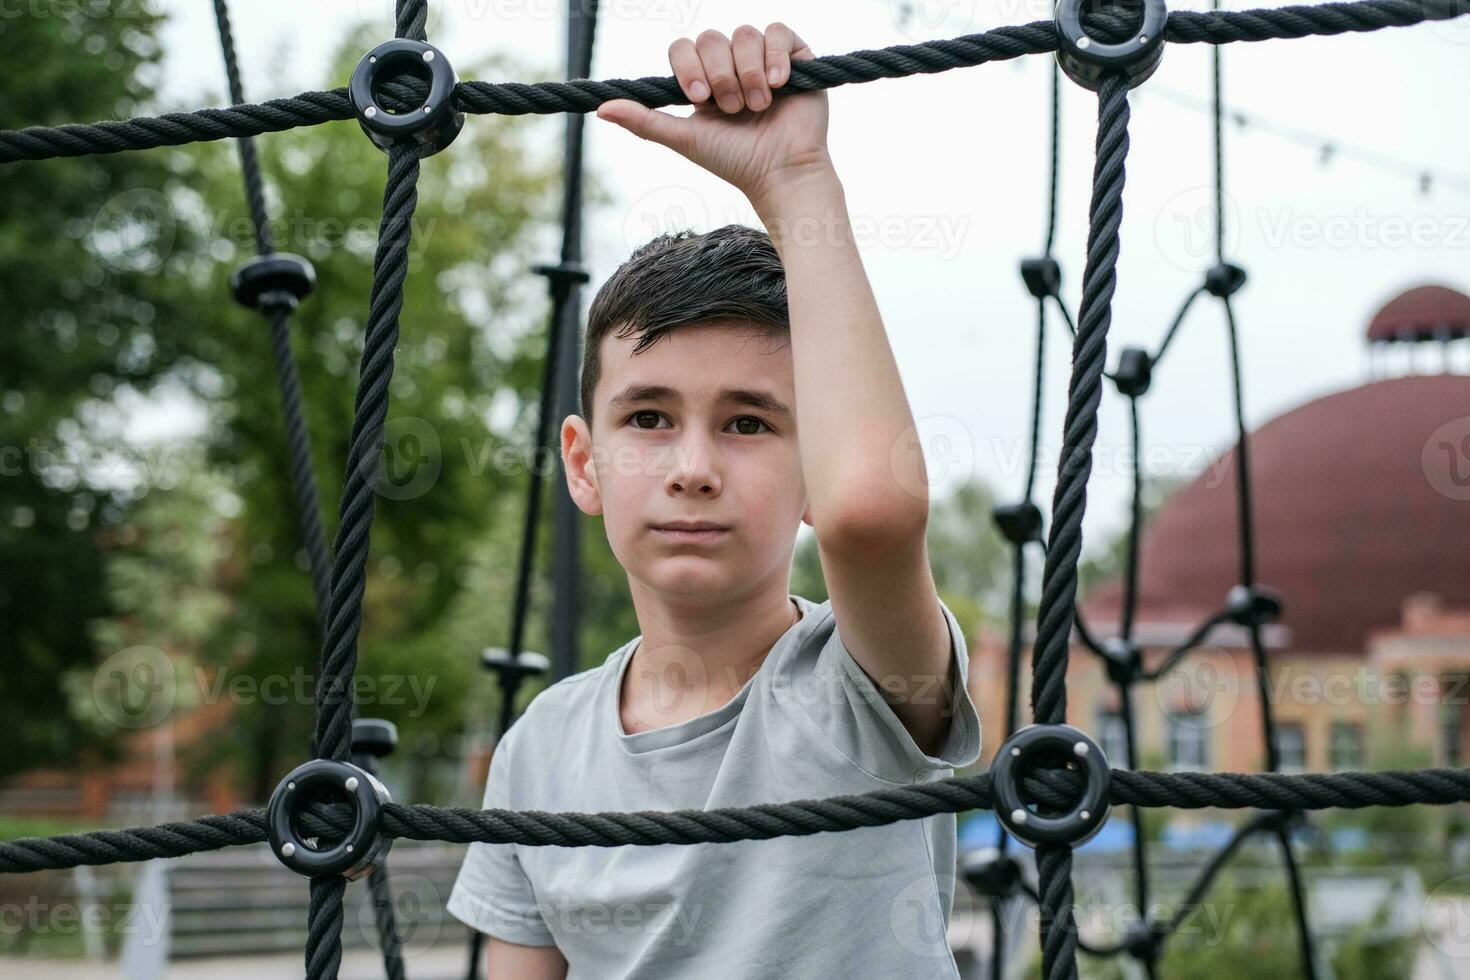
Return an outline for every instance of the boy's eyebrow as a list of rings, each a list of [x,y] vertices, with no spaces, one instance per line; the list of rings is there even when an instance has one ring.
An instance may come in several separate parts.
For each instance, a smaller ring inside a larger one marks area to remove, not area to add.
[[[793,413],[783,402],[768,392],[741,388],[723,388],[719,393],[719,400],[759,409],[789,419],[793,417]],[[680,401],[681,397],[678,391],[666,385],[631,385],[609,400],[609,407],[615,410],[644,402],[663,400]]]

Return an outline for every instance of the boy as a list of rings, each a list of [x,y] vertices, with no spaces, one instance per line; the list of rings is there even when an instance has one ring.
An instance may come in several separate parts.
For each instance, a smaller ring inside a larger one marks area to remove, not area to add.
[[[589,811],[703,809],[852,794],[947,777],[979,757],[980,723],[965,687],[967,650],[960,628],[938,597],[926,556],[927,480],[912,417],[851,232],[843,192],[826,149],[827,93],[770,95],[788,81],[791,61],[815,57],[791,30],[780,23],[675,42],[669,62],[696,111],[684,119],[622,100],[603,104],[597,115],[678,152],[744,191],[771,234],[731,225],[702,235],[665,235],[639,248],[600,290],[589,312],[580,415],[562,424],[561,449],[571,495],[583,512],[602,515],[612,549],[625,569],[642,633],[595,667],[543,690],[497,747],[484,800],[486,808]],[[574,848],[472,844],[447,906],[456,917],[489,935],[488,978],[958,977],[946,935],[955,871],[955,817],[940,816],[841,833],[720,844]],[[831,599],[819,605],[787,591],[798,521],[813,526]]]

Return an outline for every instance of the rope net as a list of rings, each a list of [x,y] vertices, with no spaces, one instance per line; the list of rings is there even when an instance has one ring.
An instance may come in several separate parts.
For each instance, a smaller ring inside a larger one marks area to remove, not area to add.
[[[399,326],[421,155],[415,141],[391,144],[337,539],[330,553],[323,541],[285,309],[261,307],[271,324],[296,493],[324,633],[312,755],[345,762],[352,750],[353,691],[379,460]],[[1031,663],[1033,718],[1045,726],[1066,721],[1068,653],[1074,631],[1085,649],[1114,664],[1119,648],[1098,642],[1077,614],[1078,565],[1097,422],[1105,372],[1129,139],[1129,80],[1111,69],[1099,79],[1097,138],[1081,303],[1074,324],[1052,283],[1038,288],[1038,368],[1025,505],[1031,508],[1041,399],[1040,364],[1048,299],[1053,300],[1073,333],[1072,368]],[[1263,623],[1254,580],[1250,498],[1237,337],[1228,288],[1208,282],[1189,295],[1151,363],[1158,364],[1193,301],[1206,290],[1221,296],[1229,330],[1237,423],[1241,577],[1248,602],[1227,605],[1151,671],[1120,672],[1130,768],[1112,769],[1107,801],[1131,806],[1140,832],[1143,808],[1257,808],[1267,811],[1246,822],[1192,886],[1193,903],[1247,836],[1260,833],[1277,836],[1292,885],[1307,977],[1316,975],[1289,828],[1302,810],[1470,802],[1470,769],[1317,774],[1137,772],[1127,687],[1133,680],[1153,680],[1205,640],[1213,627],[1230,619],[1247,626],[1260,684],[1267,683]],[[993,778],[988,773],[858,795],[713,810],[581,814],[382,804],[375,832],[385,838],[573,847],[713,843],[838,832],[964,810],[996,808]],[[346,88],[245,104],[224,2],[215,3],[233,106],[131,119],[0,131],[0,164],[110,153],[237,137],[259,253],[272,253],[259,169],[250,136],[358,117]],[[268,811],[249,809],[146,827],[0,842],[0,872],[12,873],[173,857],[269,840]],[[1470,11],[1465,0],[1357,0],[1246,11],[1170,12],[1164,33],[1167,43],[1227,43],[1372,31],[1450,19]],[[972,66],[1059,50],[1059,31],[1053,22],[1034,22],[951,39],[832,55],[794,64],[786,91],[800,92]],[[673,77],[537,83],[459,82],[451,92],[453,108],[468,114],[587,113],[610,99],[629,98],[654,108],[688,103]],[[1045,980],[1076,978],[1076,949],[1107,955],[1127,950],[1152,972],[1160,944],[1181,922],[1177,916],[1107,949],[1081,945],[1073,912],[1071,844],[1045,842],[1035,848],[1040,887],[1021,886],[1038,903]],[[306,974],[312,980],[335,978],[341,965],[344,876],[311,875]],[[1080,772],[1037,767],[1018,778],[1026,804],[1066,811],[1087,789]],[[1016,536],[1007,731],[1017,727],[1025,543],[1040,541],[1038,524]],[[301,832],[329,842],[353,831],[353,807],[316,802],[296,812]],[[389,977],[403,976],[383,866],[373,872],[375,911]],[[428,84],[407,74],[384,81],[380,101],[391,112],[423,102]],[[424,41],[428,0],[397,0],[396,37]],[[1094,10],[1081,16],[1089,35],[1110,40],[1130,32],[1120,13]],[[1130,645],[1137,558],[1136,519],[1125,577],[1123,649]],[[1045,260],[1050,260],[1056,225],[1056,109],[1060,74],[1054,74],[1052,174]],[[1261,698],[1269,769],[1278,768],[1268,698]],[[1147,895],[1141,832],[1136,834],[1139,895]],[[1216,126],[1216,193],[1220,193],[1223,166]],[[1137,394],[1129,396],[1137,445]]]

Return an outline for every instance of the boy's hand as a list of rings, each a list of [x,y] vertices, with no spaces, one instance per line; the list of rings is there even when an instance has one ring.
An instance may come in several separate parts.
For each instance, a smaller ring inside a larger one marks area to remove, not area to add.
[[[748,24],[737,28],[732,39],[710,29],[694,40],[682,38],[669,47],[670,64],[682,90],[695,106],[694,114],[686,118],[655,110],[630,100],[612,100],[598,107],[597,117],[616,123],[640,137],[667,146],[742,190],[758,209],[776,188],[794,179],[832,169],[826,143],[828,104],[825,90],[784,95],[773,101],[772,92],[788,83],[791,61],[811,60],[816,56],[788,26],[773,22],[764,34]]]

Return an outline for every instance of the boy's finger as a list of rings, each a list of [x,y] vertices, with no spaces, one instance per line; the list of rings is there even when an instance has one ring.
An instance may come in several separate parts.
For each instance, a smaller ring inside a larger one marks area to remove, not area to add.
[[[617,124],[640,138],[661,144],[682,154],[688,146],[688,121],[683,118],[649,108],[633,100],[618,99],[602,103],[595,112],[599,118]]]
[[[775,89],[783,86],[790,80],[790,66],[792,61],[812,60],[815,56],[807,45],[785,23],[775,22],[769,25],[765,33],[766,43],[766,62],[769,84]]]
[[[669,47],[669,59],[671,68],[683,91],[693,104],[698,105],[706,101],[712,93],[705,76],[703,67],[693,41],[687,38],[679,38]]]
[[[695,45],[702,64],[705,77],[711,89],[715,101],[720,109],[727,113],[740,112],[744,107],[744,100],[735,70],[731,43],[721,32],[707,29],[698,36]]]
[[[759,111],[770,105],[771,100],[768,80],[766,75],[765,40],[762,33],[751,25],[742,25],[734,32],[732,46],[736,73],[742,89],[745,104],[752,110]]]

